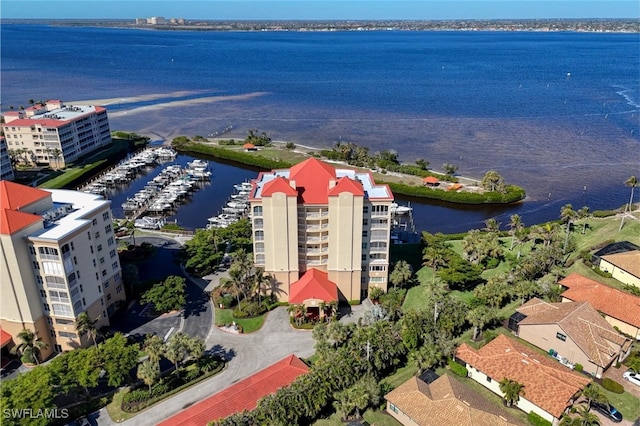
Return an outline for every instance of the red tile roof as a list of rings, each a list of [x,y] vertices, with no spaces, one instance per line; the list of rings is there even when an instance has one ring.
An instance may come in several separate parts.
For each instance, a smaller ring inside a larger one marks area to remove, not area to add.
[[[428,184],[435,184],[439,182],[439,179],[435,177],[432,176],[428,176],[424,178],[423,181],[424,182]]]
[[[0,208],[15,210],[18,210],[34,202],[51,196],[51,193],[40,189],[15,183],[10,181],[2,180],[4,181],[0,181]]]
[[[590,382],[588,378],[569,369],[547,356],[536,353],[530,349],[503,335],[500,335],[477,351],[464,343],[457,349],[456,356],[494,380],[499,381],[506,378],[516,381],[524,386],[524,398],[556,417],[559,418],[570,403],[570,399]]]
[[[30,127],[34,125],[40,125],[44,127],[51,127],[55,128],[63,126],[71,122],[66,120],[44,119],[26,119],[17,119],[5,124],[5,126],[24,127]]]
[[[255,145],[251,143],[247,143],[243,145],[243,148],[246,149],[250,149],[255,148]]]
[[[310,204],[326,204],[328,201],[328,193],[329,181],[336,178],[336,171],[334,167],[315,158],[314,157],[297,164],[290,168],[289,179],[295,182],[299,192],[302,202]]]
[[[8,333],[0,328],[0,348],[4,347],[6,345],[13,340],[11,334]]]
[[[32,224],[44,220],[41,216],[29,213],[2,208],[0,211],[0,234],[7,235],[11,235]]]
[[[584,301],[588,302],[597,310],[609,316],[632,325],[636,327],[640,327],[640,297],[621,291],[576,273],[573,273],[560,281],[560,284],[569,289],[562,293],[563,297],[578,302]]]
[[[160,423],[161,426],[188,426],[205,425],[209,422],[225,418],[235,413],[254,409],[261,398],[274,393],[279,389],[289,385],[299,376],[308,372],[309,367],[294,355],[290,355],[253,375],[202,401]]]
[[[364,190],[361,182],[351,179],[347,177],[341,177],[337,182],[335,186],[328,191],[328,196],[337,196],[341,193],[345,192],[349,192],[355,195],[360,196],[364,196]]]
[[[297,196],[298,194],[296,190],[290,186],[290,182],[286,178],[280,177],[276,177],[276,178],[264,184],[262,191],[262,196],[265,197],[272,196],[274,193],[281,192],[289,196]]]
[[[312,299],[319,299],[328,302],[338,300],[338,292],[336,284],[329,280],[327,273],[314,268],[311,268],[297,281],[291,285],[289,297],[289,303],[296,304],[302,304],[305,300]]]
[[[640,250],[635,250],[626,252],[604,255],[601,259],[605,260],[619,269],[621,269],[638,278],[640,278]]]

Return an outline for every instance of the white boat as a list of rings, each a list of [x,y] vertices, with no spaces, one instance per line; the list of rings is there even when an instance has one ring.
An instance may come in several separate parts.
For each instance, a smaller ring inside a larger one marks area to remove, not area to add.
[[[408,213],[412,211],[412,207],[408,206],[403,206],[396,203],[392,203],[390,208],[391,214],[399,215],[403,215]]]
[[[135,220],[134,225],[136,228],[143,229],[147,229],[156,230],[161,228],[165,224],[164,218],[158,217],[154,217],[146,216]]]
[[[249,182],[244,182],[240,184],[235,184],[234,187],[236,190],[241,192],[243,191],[247,191],[247,193],[251,190],[252,186],[253,185]]]

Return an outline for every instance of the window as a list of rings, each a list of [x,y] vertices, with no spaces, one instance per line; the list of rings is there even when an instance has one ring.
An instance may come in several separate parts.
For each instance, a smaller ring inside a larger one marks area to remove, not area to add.
[[[556,338],[562,341],[566,341],[567,336],[561,333],[557,332],[556,334]]]
[[[112,232],[112,229],[110,224],[108,225],[106,225],[105,228],[105,233],[107,233],[107,234]]]
[[[107,273],[106,269],[103,269],[101,273],[103,277],[107,275]]]
[[[40,268],[40,266],[38,262],[36,261],[31,262],[33,263],[33,267],[37,270],[41,269]]]
[[[98,292],[101,293],[102,293],[102,289],[100,285],[98,285]]]
[[[116,288],[116,293],[121,293],[122,291],[122,285],[118,285]]]
[[[41,276],[39,275],[37,275],[36,278],[37,283],[41,285],[43,284],[43,280]]]
[[[55,331],[53,330],[48,330],[50,331],[50,335],[51,337],[55,337]]]
[[[365,242],[362,243],[362,248],[363,250],[367,249],[367,243]]]
[[[112,297],[111,298],[111,294],[107,294],[107,301],[110,301]]]
[[[394,412],[394,413],[398,413],[399,410],[398,409],[394,404],[390,403],[389,402],[389,406],[390,410]]]
[[[88,239],[91,240],[91,236],[90,232],[87,232]]]
[[[48,312],[50,309],[49,304],[45,303],[43,303],[44,310]]]
[[[105,221],[109,220],[109,212],[107,211],[108,212],[104,212],[102,216],[103,220]]]
[[[368,260],[367,259],[367,255],[366,254],[362,254],[361,260],[364,261]]]
[[[264,231],[260,230],[255,232],[255,240],[258,241],[263,241],[264,239]]]
[[[367,226],[368,224],[368,219],[364,218],[366,219],[363,219],[363,226]]]
[[[370,277],[370,282],[381,283],[386,281],[386,277]]]
[[[94,234],[94,238],[98,239],[100,236],[99,230],[98,232],[97,230]]]
[[[63,302],[68,303],[70,302],[68,293],[64,291],[50,290],[49,291],[49,297],[51,301],[56,302]]]
[[[113,237],[109,237],[107,241],[109,246],[111,246],[115,244],[114,238]]]
[[[74,321],[65,319],[57,319],[54,321],[58,324],[67,325],[73,325],[74,323]]]
[[[101,265],[105,263],[105,261],[104,257],[101,257],[100,260],[99,259]]]
[[[90,251],[93,255],[94,252],[94,249],[92,245],[90,247]]]
[[[118,273],[114,274],[113,278],[115,282],[117,282],[121,279],[121,275],[119,271]]]
[[[386,265],[372,265],[369,267],[369,271],[378,272],[386,271]]]
[[[38,250],[41,255],[47,255],[54,256],[58,256],[58,251],[56,248],[46,247],[39,247]]]
[[[63,331],[59,331],[58,333],[60,337],[73,338],[77,338],[77,334],[75,333]]]
[[[92,259],[93,266],[94,268],[97,267],[96,260],[94,259]]]
[[[42,289],[40,289],[40,291],[41,297],[46,298],[46,292]]]
[[[102,251],[102,246],[101,244],[97,246],[97,250],[98,252]]]
[[[70,243],[71,250],[74,250],[74,244],[72,240]]]
[[[49,325],[53,325],[53,319],[51,317],[47,317],[47,321]]]
[[[36,253],[35,248],[33,246],[29,246],[29,248],[30,254],[35,255]]]
[[[97,224],[97,219],[94,218],[92,221],[92,223],[95,227]]]
[[[116,250],[110,250],[110,254],[109,252],[110,258],[114,258],[116,255]]]
[[[58,316],[73,316],[73,312],[71,308],[71,306],[64,304],[56,303],[52,303],[52,306],[54,315]]]
[[[488,383],[491,383],[492,381],[491,377],[488,377],[487,375],[486,380]]]
[[[364,206],[363,208],[363,212],[364,214],[368,214],[369,210],[369,206]]]
[[[45,274],[52,275],[64,275],[64,271],[61,264],[56,262],[49,262],[43,261],[42,264]]]
[[[117,260],[116,262],[112,263],[112,268],[113,270],[117,270],[119,267]]]
[[[263,210],[262,206],[254,206],[253,211],[254,216],[262,216]]]
[[[107,282],[103,282],[103,288],[105,289],[109,288],[110,284],[109,281],[105,281]]]
[[[99,275],[96,271],[95,275],[97,282],[99,279]]]
[[[363,238],[367,238],[368,236],[368,231],[364,230],[362,232],[362,236]]]

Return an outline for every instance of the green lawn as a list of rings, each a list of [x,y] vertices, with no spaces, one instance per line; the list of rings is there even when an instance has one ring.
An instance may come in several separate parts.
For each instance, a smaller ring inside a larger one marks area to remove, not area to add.
[[[378,426],[400,426],[401,424],[385,412],[386,411],[369,409],[364,412],[363,417],[368,424]],[[327,418],[318,420],[311,424],[315,426],[343,426],[347,423],[342,422],[339,414],[335,413]]]
[[[608,391],[601,386],[597,385],[599,389],[608,399],[609,403],[615,407],[623,416],[624,420],[634,421],[640,417],[640,400],[633,395],[625,391],[624,393],[618,394]]]
[[[226,324],[230,324],[235,321],[235,323],[241,326],[244,334],[255,332],[261,328],[266,318],[266,314],[253,318],[237,319],[233,317],[233,309],[222,309],[215,307],[215,322],[216,326],[222,326]]]
[[[419,371],[413,364],[409,363],[409,364],[403,367],[397,369],[395,373],[383,379],[382,382],[386,382],[395,388],[397,387],[415,375]]]

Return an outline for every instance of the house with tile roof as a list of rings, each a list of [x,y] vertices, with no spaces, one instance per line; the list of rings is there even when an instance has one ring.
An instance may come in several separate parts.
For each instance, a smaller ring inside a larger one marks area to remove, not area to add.
[[[568,276],[559,282],[566,290],[561,294],[563,302],[587,302],[603,315],[605,320],[616,329],[627,335],[631,336],[637,340],[640,340],[640,297],[628,293],[609,286],[576,273],[573,273]]]
[[[52,353],[70,350],[90,343],[87,336],[79,336],[75,329],[75,320],[79,314],[85,312],[93,319],[98,318],[97,327],[108,325],[110,316],[115,313],[117,302],[125,299],[121,269],[112,225],[111,202],[93,194],[67,190],[44,190],[7,181],[0,181],[0,298],[2,305],[0,312],[0,326],[3,332],[15,336],[24,329],[29,329],[47,344],[48,349],[42,352],[43,359]]]
[[[92,105],[67,105],[59,100],[50,100],[43,104],[37,104],[29,107],[22,111],[9,111],[2,114],[3,119],[2,130],[5,136],[8,149],[26,149],[29,155],[23,157],[25,162],[49,165],[54,168],[63,168],[67,163],[75,160],[84,155],[111,145],[112,143],[107,113],[105,107]]]
[[[600,378],[606,369],[616,362],[624,360],[631,350],[631,340],[618,332],[587,302],[570,302],[550,303],[537,298],[533,298],[518,308],[517,312],[523,316],[516,325],[515,330],[517,336],[526,341],[553,355],[564,364],[572,368],[579,364],[583,367],[583,371],[595,377]]]
[[[341,300],[361,300],[367,297],[369,288],[376,285],[386,291],[389,263],[389,252],[393,195],[388,186],[375,184],[371,173],[337,168],[314,157],[288,168],[261,173],[253,180],[250,194],[255,265],[261,267],[274,278],[280,287],[279,296],[282,301],[290,301],[299,294],[307,294],[327,287],[324,278],[313,270],[326,274],[326,280],[337,288],[337,297]],[[320,297],[311,297],[316,303],[330,301],[336,292],[331,288]],[[302,289],[308,285],[314,286],[314,291]],[[306,274],[312,274],[314,278],[310,279]]]
[[[602,256],[598,265],[599,269],[612,275],[612,277],[624,284],[633,285],[640,288],[640,250],[633,250],[633,251],[611,254]]]
[[[256,407],[259,400],[294,382],[300,376],[307,373],[309,369],[306,364],[294,355],[290,355],[247,378],[201,401],[160,423],[159,426],[204,426],[211,422],[222,419],[239,412],[252,410]]]
[[[499,382],[504,379],[514,380],[524,386],[524,393],[520,396],[516,406],[527,413],[532,411],[551,422],[558,421],[562,415],[573,403],[579,393],[590,381],[587,377],[565,367],[549,356],[540,354],[504,335],[500,335],[480,349],[475,349],[464,343],[456,350],[456,360],[466,366],[469,377],[498,395],[504,396],[499,387]]]
[[[445,374],[429,384],[414,376],[402,384],[385,396],[387,413],[406,426],[505,426],[522,424],[505,410],[497,406],[469,388],[451,375]]]

